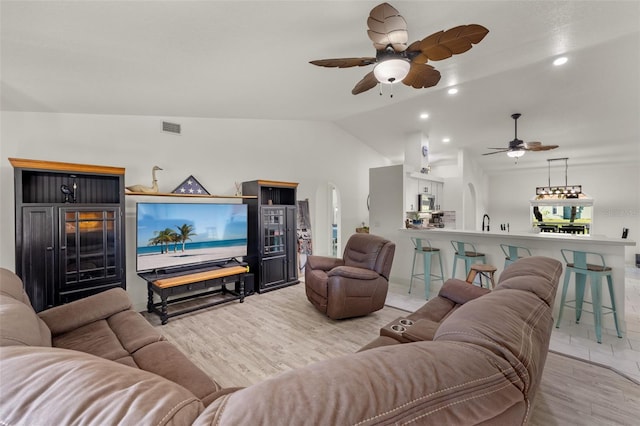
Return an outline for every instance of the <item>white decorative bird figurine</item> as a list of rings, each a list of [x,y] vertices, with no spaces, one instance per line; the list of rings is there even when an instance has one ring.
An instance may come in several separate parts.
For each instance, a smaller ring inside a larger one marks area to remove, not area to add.
[[[127,186],[126,189],[132,192],[149,193],[158,193],[158,184],[156,176],[156,170],[164,170],[156,165],[152,169],[152,187],[141,185],[137,185]]]

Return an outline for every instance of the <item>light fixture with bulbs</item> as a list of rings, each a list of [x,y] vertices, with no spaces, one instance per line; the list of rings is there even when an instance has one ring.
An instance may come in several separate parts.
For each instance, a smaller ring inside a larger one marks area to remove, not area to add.
[[[376,78],[380,83],[387,84],[395,84],[400,82],[408,75],[410,68],[410,64],[407,59],[392,58],[383,61],[376,64],[373,71]]]
[[[541,198],[548,197],[554,197],[571,199],[572,198],[579,198],[580,194],[582,194],[582,185],[565,185],[563,186],[556,186],[536,187],[536,196]]]
[[[523,156],[525,153],[525,151],[523,150],[512,150],[507,152],[508,157],[514,158],[518,158]]]
[[[567,185],[568,167],[568,157],[548,159],[548,186],[536,187],[536,195],[537,199],[576,199],[582,197],[582,185]],[[565,184],[561,185],[551,186],[551,163],[555,161],[565,161]]]

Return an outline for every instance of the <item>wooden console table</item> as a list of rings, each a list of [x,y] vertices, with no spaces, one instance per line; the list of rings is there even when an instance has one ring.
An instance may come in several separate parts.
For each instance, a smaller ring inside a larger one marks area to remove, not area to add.
[[[231,266],[223,266],[197,272],[185,272],[161,275],[154,272],[138,274],[147,282],[148,296],[147,309],[149,313],[156,313],[160,318],[163,325],[167,323],[169,318],[235,300],[244,301],[244,280],[249,268],[241,263]],[[168,312],[168,305],[218,294],[227,295],[227,297],[211,302],[183,308]],[[170,297],[180,295],[188,292],[193,294],[176,298],[169,300]],[[153,302],[154,293],[160,296],[161,302]],[[226,284],[234,284],[234,289],[228,289]]]

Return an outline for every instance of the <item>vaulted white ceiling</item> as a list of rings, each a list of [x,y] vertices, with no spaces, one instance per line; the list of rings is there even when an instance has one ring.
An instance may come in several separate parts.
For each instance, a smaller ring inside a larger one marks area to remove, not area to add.
[[[380,2],[357,1],[1,1],[1,101],[3,110],[112,114],[332,121],[395,162],[402,162],[407,136],[420,131],[429,140],[431,161],[436,163],[455,160],[457,149],[463,148],[489,172],[546,165],[547,158],[570,157],[571,164],[640,161],[640,1],[391,1],[407,21],[410,41],[462,24],[478,23],[491,30],[483,41],[464,54],[431,64],[443,74],[438,86],[419,90],[395,84],[392,99],[386,89],[381,97],[377,88],[354,97],[350,90],[372,68],[328,69],[308,64],[311,59],[376,56],[365,30],[370,9]],[[511,113],[523,113],[518,125],[519,139],[561,145],[557,150],[527,154],[516,164],[504,154],[482,156],[487,147],[506,147],[514,135]],[[551,60],[562,55],[569,57],[566,66],[554,67]],[[454,97],[446,93],[451,85],[460,89]],[[418,117],[423,111],[431,116],[425,121]]]

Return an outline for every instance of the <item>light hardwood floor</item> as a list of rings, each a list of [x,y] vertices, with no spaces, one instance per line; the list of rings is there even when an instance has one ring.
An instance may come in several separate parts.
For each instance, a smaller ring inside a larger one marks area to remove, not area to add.
[[[167,325],[161,326],[156,316],[144,314],[167,338],[179,347],[201,368],[223,386],[248,386],[285,371],[328,358],[354,352],[377,336],[380,327],[397,318],[406,315],[405,311],[387,307],[368,316],[349,320],[334,321],[321,314],[306,300],[303,283],[294,286],[246,298],[244,303],[235,302],[171,319]],[[539,425],[636,425],[640,416],[640,386],[610,370],[550,352],[548,357],[530,424]]]

